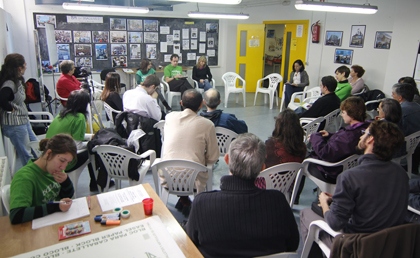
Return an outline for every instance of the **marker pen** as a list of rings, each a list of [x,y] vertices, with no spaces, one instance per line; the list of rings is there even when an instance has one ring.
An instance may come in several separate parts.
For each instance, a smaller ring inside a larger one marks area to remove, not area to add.
[[[103,220],[120,220],[120,214],[118,213],[113,213],[111,214],[107,214],[99,215],[95,216],[94,220],[97,222],[101,222]]]
[[[108,225],[106,226],[113,225],[120,225],[121,221],[119,220],[102,220],[101,223],[101,225]]]

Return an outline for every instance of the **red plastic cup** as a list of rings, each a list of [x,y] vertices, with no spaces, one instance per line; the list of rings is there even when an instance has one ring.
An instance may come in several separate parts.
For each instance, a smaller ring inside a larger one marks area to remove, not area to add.
[[[153,199],[151,198],[146,198],[141,202],[143,202],[143,206],[145,215],[148,216],[152,215],[153,211]]]

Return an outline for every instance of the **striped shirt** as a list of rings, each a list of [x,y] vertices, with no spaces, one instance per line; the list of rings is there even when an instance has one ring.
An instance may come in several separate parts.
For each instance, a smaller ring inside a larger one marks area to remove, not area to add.
[[[26,106],[24,102],[26,98],[25,88],[20,81],[16,85],[13,81],[9,80],[2,85],[2,88],[7,87],[11,88],[14,93],[14,99],[10,103],[13,108],[12,112],[0,109],[0,120],[2,125],[21,125],[29,123],[28,111]]]

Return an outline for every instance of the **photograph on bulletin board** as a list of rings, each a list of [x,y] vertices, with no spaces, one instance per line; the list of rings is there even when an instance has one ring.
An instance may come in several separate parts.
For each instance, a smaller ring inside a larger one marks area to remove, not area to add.
[[[70,30],[55,30],[55,37],[56,43],[72,43],[72,34]]]
[[[92,57],[75,57],[75,66],[78,67],[93,67],[92,64]]]
[[[141,59],[141,45],[139,44],[130,44],[130,59]]]
[[[127,51],[126,44],[111,44],[111,51],[112,55],[127,55]]]
[[[142,20],[132,19],[128,19],[128,30],[131,31],[142,31],[143,29],[143,22]]]
[[[58,60],[66,60],[70,59],[70,49],[69,44],[57,44],[57,48]]]
[[[157,33],[158,29],[158,21],[156,20],[144,20],[144,31],[156,31]]]
[[[127,56],[115,56],[113,57],[112,58],[112,67],[127,67]]]
[[[36,28],[45,28],[45,25],[46,23],[53,24],[55,29],[56,25],[56,16],[54,15],[36,15]]]
[[[122,18],[110,18],[110,30],[126,30],[126,19]]]
[[[142,43],[143,41],[143,32],[128,32],[128,43]]]
[[[110,31],[111,44],[112,43],[127,43],[127,40],[126,31]]]
[[[74,43],[91,43],[91,32],[89,31],[73,31],[73,35]]]
[[[334,63],[336,63],[350,65],[352,64],[353,50],[349,49],[335,49],[334,59]]]
[[[93,44],[94,43],[109,43],[109,31],[92,31]]]
[[[152,59],[156,59],[157,55],[156,44],[146,44],[146,54],[147,58]]]
[[[158,33],[156,32],[144,32],[144,43],[158,43],[159,38],[158,37]]]
[[[96,60],[108,60],[108,57],[107,44],[95,44],[95,54]]]
[[[74,44],[74,50],[75,56],[90,56],[92,55],[92,51],[91,46],[90,44]]]
[[[207,23],[206,26],[206,32],[209,33],[218,33],[218,24],[216,23]]]

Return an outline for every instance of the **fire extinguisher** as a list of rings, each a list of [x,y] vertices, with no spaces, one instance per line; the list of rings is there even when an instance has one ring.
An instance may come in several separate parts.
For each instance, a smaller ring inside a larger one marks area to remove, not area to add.
[[[317,23],[312,24],[311,28],[312,36],[312,43],[319,43],[320,33],[321,28],[320,27],[320,21],[315,22]]]

